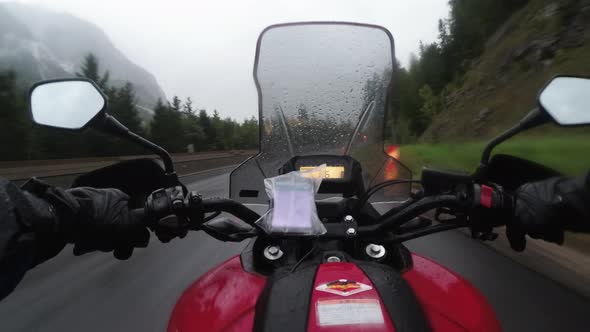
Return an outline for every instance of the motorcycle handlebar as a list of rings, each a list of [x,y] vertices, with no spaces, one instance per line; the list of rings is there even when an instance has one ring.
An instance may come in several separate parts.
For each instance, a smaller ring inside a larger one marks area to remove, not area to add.
[[[242,204],[233,200],[224,198],[211,198],[202,200],[202,206],[205,213],[217,212],[220,211],[229,213],[237,217],[248,224],[252,225],[260,218],[259,214],[249,209],[249,208]]]
[[[376,224],[372,225],[359,227],[357,231],[359,235],[367,235],[392,230],[398,227],[420,215],[426,212],[439,207],[455,207],[459,208],[463,207],[467,207],[467,201],[454,195],[441,195],[437,196],[429,196],[417,201],[413,204],[405,208],[393,215],[387,216],[383,219],[378,220]]]
[[[393,214],[387,213],[373,225],[359,227],[357,230],[358,235],[371,235],[394,230],[409,221],[428,211],[439,208],[449,208],[458,212],[469,213],[475,209],[482,209],[502,210],[508,213],[513,213],[513,197],[501,188],[492,186],[475,184],[471,193],[459,193],[452,195],[442,195],[428,196],[416,201]],[[445,223],[417,231],[411,234],[399,235],[395,238],[401,242],[408,239],[456,228],[468,226],[463,219],[455,219],[450,223]],[[475,219],[470,219],[469,222],[482,222]]]
[[[186,214],[186,211],[190,211],[193,209],[201,209],[203,213],[222,212],[227,212],[237,217],[252,226],[261,216],[242,204],[230,199],[222,198],[208,198],[210,199],[198,200],[196,205],[190,204],[187,206],[180,207],[180,211],[175,211],[175,207],[170,200],[161,200],[162,204],[157,206],[157,211],[154,211],[155,204],[146,204],[145,208],[134,209],[130,211],[131,217],[136,220],[140,220],[147,224],[154,222],[164,216],[171,215],[180,212]],[[203,223],[203,220],[190,220],[193,222]]]
[[[466,211],[476,207],[509,209],[512,201],[509,195],[507,195],[499,188],[476,184],[471,195],[459,194],[447,194],[424,197],[409,204],[394,213],[386,213],[372,225],[357,227],[356,236],[370,236],[385,232],[390,232],[398,228],[407,222],[431,210],[439,208],[450,208],[459,211]],[[251,225],[260,219],[260,215],[239,202],[225,198],[210,198],[202,200],[197,199],[197,204],[187,209],[201,209],[203,213],[226,212],[233,215]],[[131,210],[131,217],[149,222],[154,219],[147,208]],[[448,229],[460,227],[466,225],[438,225],[431,228],[423,230],[415,234],[438,232]],[[340,227],[330,228],[325,236],[334,238],[351,237],[341,231]],[[204,220],[191,220],[200,224]],[[172,209],[169,214],[175,214]]]

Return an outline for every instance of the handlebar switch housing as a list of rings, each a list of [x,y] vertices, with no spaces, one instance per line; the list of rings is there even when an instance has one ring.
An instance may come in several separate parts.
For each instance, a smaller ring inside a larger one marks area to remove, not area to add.
[[[189,211],[193,211],[201,205],[201,197],[196,193],[190,192],[185,196],[183,188],[180,186],[175,186],[177,187],[163,188],[155,191],[146,199],[146,209],[149,215],[153,217],[160,218],[173,214],[185,214]]]
[[[155,191],[147,198],[146,203],[146,210],[149,211],[149,215],[161,218],[171,213],[173,205],[171,196],[169,194],[166,189],[162,188]]]

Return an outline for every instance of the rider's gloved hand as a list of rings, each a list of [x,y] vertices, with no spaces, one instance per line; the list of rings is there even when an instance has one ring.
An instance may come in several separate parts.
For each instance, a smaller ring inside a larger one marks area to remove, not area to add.
[[[585,177],[571,178],[560,177],[532,183],[528,183],[518,188],[515,194],[515,211],[513,220],[507,224],[507,236],[513,249],[517,251],[523,251],[526,246],[525,235],[563,245],[565,230],[578,231],[590,231],[590,175]]]
[[[132,215],[129,208],[129,196],[117,189],[97,189],[84,187],[67,190],[67,194],[74,198],[80,207],[75,221],[65,228],[69,235],[69,241],[74,244],[74,254],[78,255],[98,250],[108,252],[113,251],[115,257],[119,259],[126,259],[131,256],[134,248],[139,247],[146,247],[149,241],[150,233],[143,223]]]
[[[57,254],[66,243],[74,243],[74,255],[79,255],[98,250],[108,252],[113,251],[115,258],[126,259],[130,257],[134,248],[147,246],[150,235],[146,227],[130,213],[128,196],[120,190],[112,189],[77,188],[66,190],[50,186],[38,180],[33,180],[23,186],[25,196],[34,208],[34,215],[25,216],[26,224],[36,233],[40,248],[38,261],[43,261]],[[51,211],[53,217],[41,218],[37,217],[45,210]]]
[[[102,189],[82,188],[63,190],[34,179],[29,181],[20,189],[14,184],[0,177],[0,300],[13,291],[28,270],[58,254],[67,243],[74,243],[74,253],[79,255],[93,250],[114,251],[115,257],[126,258],[130,256],[134,247],[145,247],[149,239],[149,231],[129,212],[127,195],[116,189]]]

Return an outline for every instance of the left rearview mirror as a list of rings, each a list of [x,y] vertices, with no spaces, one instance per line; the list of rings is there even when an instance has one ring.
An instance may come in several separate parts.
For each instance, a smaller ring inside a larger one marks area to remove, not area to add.
[[[590,124],[590,79],[574,77],[561,76],[555,78],[549,82],[541,92],[539,98],[539,103],[542,109],[550,115],[557,124],[564,126],[571,126],[586,125]]]
[[[30,107],[33,120],[38,124],[58,128],[75,130],[82,129],[94,119],[104,112],[107,106],[107,100],[105,96],[95,84],[91,81],[86,79],[79,78],[77,79],[65,79],[50,81],[39,82],[33,86],[30,92]]]

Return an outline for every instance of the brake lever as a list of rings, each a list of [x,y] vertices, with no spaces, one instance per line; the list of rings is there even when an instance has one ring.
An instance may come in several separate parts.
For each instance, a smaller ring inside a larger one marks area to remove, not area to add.
[[[400,226],[397,232],[400,233],[405,233],[432,226],[433,221],[429,218],[423,216],[419,216],[408,222]]]
[[[443,223],[447,223],[452,222],[457,219],[456,213],[454,210],[447,208],[437,208],[435,212],[435,217],[434,217],[437,222]],[[452,216],[452,218],[443,218],[443,216]]]
[[[245,239],[257,236],[258,233],[256,228],[249,225],[243,222],[234,220],[228,217],[222,217],[220,218],[215,218],[201,224],[200,229],[204,231],[211,236],[221,241],[228,242],[240,242]]]

